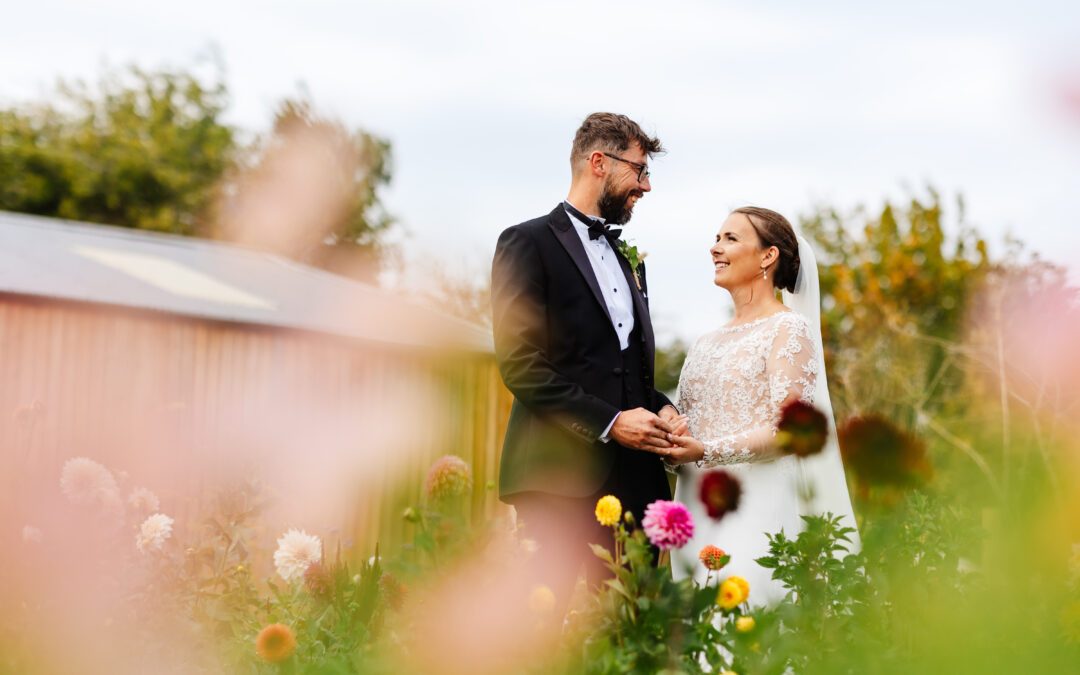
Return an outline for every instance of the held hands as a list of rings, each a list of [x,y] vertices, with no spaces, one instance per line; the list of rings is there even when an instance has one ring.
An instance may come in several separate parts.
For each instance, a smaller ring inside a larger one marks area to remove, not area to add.
[[[672,428],[670,432],[675,435],[683,435],[688,431],[689,420],[688,416],[679,414],[673,406],[664,406],[658,414],[660,418],[669,424]]]
[[[704,445],[689,435],[689,416],[679,414],[673,407],[665,406],[658,415],[671,426],[671,432],[666,436],[671,445],[664,453],[664,461],[670,465],[678,465],[700,460],[704,455]]]
[[[655,453],[661,455],[668,464],[677,465],[699,460],[704,456],[704,446],[698,441],[688,434],[689,421],[687,416],[679,414],[673,407],[666,406],[656,415],[643,408],[638,408],[622,412],[617,418],[609,433],[614,440],[623,446]]]
[[[704,456],[705,449],[703,444],[692,436],[688,435],[684,427],[683,434],[670,433],[667,438],[673,445],[668,451],[664,461],[668,464],[675,466],[701,460]]]
[[[610,437],[623,446],[665,455],[667,450],[673,447],[668,438],[673,430],[673,425],[661,417],[641,407],[621,412],[616,419],[609,433]],[[664,415],[669,410],[666,406],[660,415]]]

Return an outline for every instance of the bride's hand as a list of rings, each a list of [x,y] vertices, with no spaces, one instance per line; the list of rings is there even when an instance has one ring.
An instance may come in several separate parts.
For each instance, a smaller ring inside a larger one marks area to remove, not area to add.
[[[672,447],[667,450],[666,462],[671,465],[679,465],[701,460],[704,455],[704,445],[692,436],[684,435],[668,434],[668,440],[672,443]]]
[[[671,434],[677,436],[683,436],[687,434],[689,426],[689,418],[685,415],[679,415],[669,420],[669,424],[672,426],[672,430]]]

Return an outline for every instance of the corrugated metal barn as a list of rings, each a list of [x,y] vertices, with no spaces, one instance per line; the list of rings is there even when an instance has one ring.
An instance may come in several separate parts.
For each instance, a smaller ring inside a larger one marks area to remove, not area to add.
[[[412,449],[393,495],[371,486],[385,485],[382,475],[366,475],[345,528],[357,533],[356,552],[369,552],[377,535],[388,545],[402,536],[401,507],[416,499],[429,461],[447,452],[463,456],[474,468],[473,512],[478,515],[496,508],[494,493],[485,486],[497,478],[497,461],[510,400],[494,365],[489,331],[378,289],[278,257],[217,242],[0,212],[0,411],[8,411],[10,423],[0,425],[5,495],[21,483],[41,481],[41,489],[55,489],[55,479],[66,458],[85,455],[152,480],[156,473],[177,471],[184,453],[202,463],[206,473],[219,468],[206,457],[230,453],[231,444],[257,444],[249,430],[265,427],[270,435],[282,433],[274,423],[304,408],[291,432],[314,443],[329,441],[364,452],[392,455],[403,451],[385,430],[372,429],[371,447],[364,438],[340,438],[349,418],[378,420],[386,401],[397,401],[397,412],[384,418],[404,433]],[[425,406],[411,412],[407,385],[424,392]],[[324,459],[317,453],[294,448],[298,464]],[[258,459],[259,448],[243,448],[249,461]],[[313,406],[329,412],[324,419],[310,415]],[[194,477],[207,484],[215,477],[204,475]],[[386,470],[373,461],[372,473]]]

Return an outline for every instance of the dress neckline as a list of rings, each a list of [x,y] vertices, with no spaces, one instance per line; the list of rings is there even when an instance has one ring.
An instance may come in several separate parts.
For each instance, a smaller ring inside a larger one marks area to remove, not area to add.
[[[792,313],[794,311],[790,309],[783,309],[769,315],[756,319],[752,321],[732,326],[724,326],[719,329],[720,332],[736,332],[755,326],[780,315]]]

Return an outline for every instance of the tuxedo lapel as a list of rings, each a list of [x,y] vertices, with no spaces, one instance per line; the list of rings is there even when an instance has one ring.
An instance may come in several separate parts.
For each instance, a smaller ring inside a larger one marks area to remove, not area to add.
[[[646,358],[650,372],[653,368],[654,356],[654,336],[647,303],[642,292],[639,288],[630,264],[620,251],[616,251],[616,257],[629,285],[637,319],[641,326]],[[644,272],[643,265],[639,262],[639,268],[643,278]]]
[[[549,225],[560,243],[568,253],[596,299],[611,324],[611,319],[608,309],[586,251],[565,210],[561,204],[549,214]]]

